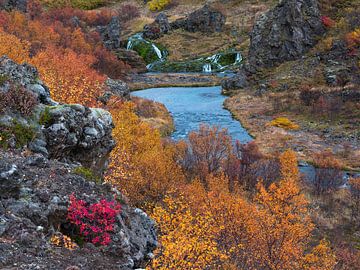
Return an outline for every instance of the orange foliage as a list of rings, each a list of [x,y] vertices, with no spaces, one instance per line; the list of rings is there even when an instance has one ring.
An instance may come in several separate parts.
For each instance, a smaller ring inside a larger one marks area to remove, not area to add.
[[[30,45],[27,41],[22,41],[15,36],[10,34],[5,33],[0,27],[0,56],[5,55],[6,55],[13,60],[18,63],[28,62],[29,58],[29,51]]]
[[[148,124],[141,122],[138,116],[134,112],[134,105],[131,103],[125,103],[121,109],[117,109],[111,110],[115,127],[113,131],[113,135],[117,142],[117,147],[111,152],[111,161],[106,180],[121,188],[128,196],[134,204],[144,206],[145,202],[155,203],[161,201],[169,189],[183,182],[183,177],[179,166],[173,161],[174,149],[171,145],[163,145],[159,131],[151,128]]]
[[[95,100],[103,93],[105,77],[88,67],[94,63],[95,59],[88,55],[80,55],[70,50],[66,50],[62,53],[51,46],[34,57],[31,61],[38,69],[42,79],[50,88],[53,99],[60,102],[69,103],[78,103],[94,107],[100,104]]]

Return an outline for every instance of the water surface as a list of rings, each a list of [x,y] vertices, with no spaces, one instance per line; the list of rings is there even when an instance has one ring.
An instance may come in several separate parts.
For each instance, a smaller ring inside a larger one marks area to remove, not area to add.
[[[252,138],[239,122],[234,119],[229,111],[223,108],[223,103],[226,97],[221,94],[221,86],[217,86],[213,87],[177,87],[155,88],[151,88],[139,91],[133,92],[132,95],[152,100],[158,102],[163,103],[173,116],[176,131],[172,134],[172,138],[176,140],[186,138],[190,131],[197,130],[201,123],[207,124],[212,126],[215,125],[221,128],[226,128],[234,140],[238,140],[242,143],[246,143],[252,140]]]

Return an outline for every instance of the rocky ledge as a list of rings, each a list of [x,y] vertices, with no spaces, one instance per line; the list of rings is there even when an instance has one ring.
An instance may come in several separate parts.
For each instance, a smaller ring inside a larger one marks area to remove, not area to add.
[[[152,253],[157,244],[154,222],[142,211],[128,206],[120,193],[107,184],[99,185],[73,173],[74,167],[69,164],[47,159],[40,154],[25,156],[18,153],[0,151],[0,269],[7,269],[90,269],[132,269],[144,267],[147,261],[153,257]],[[53,235],[70,234],[67,219],[67,212],[70,194],[89,203],[98,202],[99,198],[113,200],[115,195],[121,206],[121,213],[117,215],[114,230],[111,234],[111,241],[108,246],[98,247],[90,243],[85,243],[81,248],[77,247],[73,250],[55,246],[50,240]]]

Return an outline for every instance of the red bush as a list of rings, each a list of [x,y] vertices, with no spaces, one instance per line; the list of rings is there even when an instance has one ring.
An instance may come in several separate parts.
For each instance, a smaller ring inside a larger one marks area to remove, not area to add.
[[[130,4],[125,4],[121,6],[118,11],[118,15],[120,19],[122,22],[126,22],[131,20],[140,16],[140,12],[138,7],[134,5]]]
[[[321,19],[322,22],[325,27],[330,28],[334,26],[335,25],[335,21],[330,18],[327,16],[322,16]]]
[[[86,241],[99,245],[108,245],[111,241],[109,232],[113,232],[116,215],[120,212],[120,205],[115,201],[111,201],[109,202],[104,199],[100,200],[100,202],[92,204],[88,204],[82,200],[77,200],[75,196],[71,194],[70,199],[70,205],[68,209],[68,214],[67,218],[72,224],[76,225],[79,230],[80,235],[84,237]]]

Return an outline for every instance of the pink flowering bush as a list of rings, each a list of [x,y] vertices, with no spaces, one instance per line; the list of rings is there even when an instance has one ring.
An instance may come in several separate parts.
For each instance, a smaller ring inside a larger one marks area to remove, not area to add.
[[[120,212],[121,208],[119,204],[115,201],[107,201],[104,199],[100,200],[100,202],[92,204],[88,204],[83,200],[78,200],[74,195],[70,195],[70,205],[68,209],[68,220],[78,228],[81,236],[85,238],[83,239],[96,245],[103,245],[105,246],[109,244],[111,240],[109,232],[113,232],[116,215]]]

